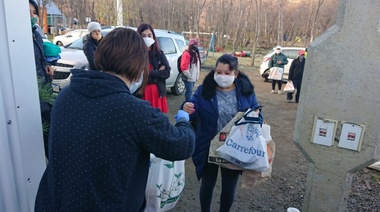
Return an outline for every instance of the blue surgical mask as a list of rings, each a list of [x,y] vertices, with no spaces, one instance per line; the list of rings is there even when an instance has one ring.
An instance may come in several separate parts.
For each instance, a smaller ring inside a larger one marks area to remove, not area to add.
[[[142,85],[143,81],[143,78],[144,72],[142,72],[139,79],[137,80],[139,81],[133,82],[132,82],[129,88],[131,94],[135,93]]]
[[[37,18],[35,17],[31,17],[31,25],[32,29],[36,24],[37,22]]]
[[[299,58],[301,60],[305,59],[304,58],[304,55],[300,55]]]

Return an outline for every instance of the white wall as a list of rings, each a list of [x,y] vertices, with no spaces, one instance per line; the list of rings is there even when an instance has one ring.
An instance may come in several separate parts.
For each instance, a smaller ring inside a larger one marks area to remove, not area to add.
[[[20,1],[0,0],[0,39],[2,43],[0,50],[0,165],[0,211],[8,212],[19,211],[33,211],[35,198],[39,182],[46,165],[44,156],[42,131],[38,98],[38,92],[35,67],[34,62],[31,28],[30,24],[29,7],[27,1]],[[21,2],[25,2],[25,7]]]

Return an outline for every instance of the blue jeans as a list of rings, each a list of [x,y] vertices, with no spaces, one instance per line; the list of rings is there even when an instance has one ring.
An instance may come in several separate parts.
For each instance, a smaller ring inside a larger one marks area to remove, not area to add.
[[[193,91],[193,90],[195,83],[196,82],[192,82],[184,81],[186,91],[185,92],[185,102],[186,102],[190,101]]]
[[[201,212],[210,212],[210,208],[213,196],[213,192],[217,179],[219,167],[218,165],[205,162],[206,163],[203,169],[199,196],[201,205]],[[228,169],[221,167],[221,173],[222,181],[220,201],[220,207],[219,212],[227,212],[231,209],[234,199],[236,188],[241,171]]]

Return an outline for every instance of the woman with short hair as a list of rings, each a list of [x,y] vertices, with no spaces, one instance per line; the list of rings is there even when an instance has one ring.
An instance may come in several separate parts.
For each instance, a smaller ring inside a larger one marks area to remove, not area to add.
[[[195,136],[191,126],[188,121],[190,116],[182,110],[177,113],[175,126],[171,124],[168,118],[156,108],[152,108],[150,104],[131,95],[139,86],[134,86],[147,68],[148,52],[145,44],[140,35],[134,30],[125,28],[116,28],[103,38],[99,45],[95,54],[95,64],[101,71],[89,71],[78,69],[72,70],[72,76],[70,85],[64,88],[57,97],[52,113],[49,154],[49,162],[41,180],[36,198],[35,211],[142,211],[145,207],[145,190],[148,176],[150,153],[171,161],[188,159],[192,154],[194,149]]]

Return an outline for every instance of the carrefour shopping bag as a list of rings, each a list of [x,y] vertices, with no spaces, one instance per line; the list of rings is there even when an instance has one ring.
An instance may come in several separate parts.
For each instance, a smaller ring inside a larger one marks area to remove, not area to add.
[[[185,185],[185,160],[177,161],[169,161],[156,157],[151,153],[151,161],[145,194],[146,198],[146,205],[145,212],[158,212],[167,211],[175,207],[176,204]]]
[[[234,126],[232,126],[231,130],[225,142],[222,146],[217,149],[217,151],[221,157],[238,166],[244,168],[242,169],[254,170],[262,172],[269,170],[269,161],[268,157],[267,144],[262,134],[261,129],[261,125],[263,121],[261,117],[259,117],[259,112],[255,112],[253,109],[249,109],[243,116],[240,120],[236,121]]]
[[[243,170],[242,175],[240,180],[242,189],[243,188],[252,188],[267,180],[271,177],[273,160],[274,160],[275,152],[276,147],[274,142],[272,139],[270,129],[270,125],[263,123],[262,126],[262,133],[267,144],[267,149],[269,160],[269,169],[263,172],[261,172],[253,170]]]

